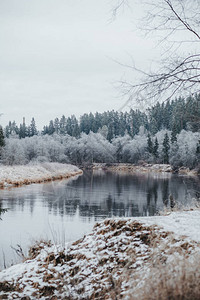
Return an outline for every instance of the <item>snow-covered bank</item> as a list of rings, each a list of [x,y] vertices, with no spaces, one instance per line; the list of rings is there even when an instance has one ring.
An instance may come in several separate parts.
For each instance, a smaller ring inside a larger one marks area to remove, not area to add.
[[[41,163],[39,164],[18,165],[12,166],[8,166],[0,165],[0,187],[2,188],[6,187],[10,185],[14,186],[18,186],[24,184],[39,183],[58,179],[67,178],[80,174],[83,172],[74,165],[57,163]]]
[[[155,217],[115,219],[109,219],[95,225],[93,231],[76,242],[67,245],[64,249],[57,245],[47,246],[41,243],[40,247],[33,247],[30,252],[31,258],[22,263],[11,267],[0,272],[0,299],[23,299],[55,299],[116,299],[116,293],[123,298],[133,299],[134,291],[145,283],[141,281],[141,276],[145,280],[153,263],[165,264],[174,260],[195,256],[200,250],[200,210],[195,210],[186,212],[174,212],[166,216]],[[138,299],[136,294],[134,299]],[[132,296],[129,297],[131,290]]]

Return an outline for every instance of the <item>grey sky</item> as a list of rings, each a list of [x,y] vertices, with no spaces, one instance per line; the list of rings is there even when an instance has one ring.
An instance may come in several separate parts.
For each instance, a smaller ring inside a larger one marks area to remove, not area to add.
[[[74,113],[77,117],[86,112],[101,112],[105,110],[118,109],[123,105],[124,101],[120,96],[114,85],[128,71],[120,65],[115,63],[112,59],[125,63],[129,63],[131,54],[138,66],[144,66],[149,63],[150,57],[155,57],[156,53],[153,42],[140,37],[139,32],[134,31],[137,21],[136,17],[141,17],[141,12],[136,5],[131,12],[127,11],[125,14],[121,14],[114,22],[110,22],[112,4],[116,1],[101,0],[0,0],[0,88],[1,104],[0,111],[4,114],[1,118],[1,123],[4,127],[10,120],[14,120],[19,124],[24,116],[29,124],[32,117],[35,117],[36,123],[40,129],[55,117],[68,116]]]

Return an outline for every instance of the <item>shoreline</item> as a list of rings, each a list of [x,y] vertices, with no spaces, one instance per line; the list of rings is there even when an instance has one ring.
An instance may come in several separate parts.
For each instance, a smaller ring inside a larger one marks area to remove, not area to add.
[[[148,164],[146,163],[139,165],[127,163],[93,163],[89,168],[89,169],[96,170],[102,170],[114,172],[118,172],[139,173],[148,173],[152,172],[157,173],[168,173],[180,175],[193,176],[198,176],[198,171],[195,169],[190,170],[189,168],[183,167],[177,168],[175,171],[173,168],[170,164]]]
[[[57,180],[66,179],[78,175],[80,175],[84,172],[75,166],[70,164],[52,163],[41,163],[39,164],[17,165],[12,166],[8,166],[0,165],[0,187],[1,189],[9,187],[15,187],[37,183],[42,183]]]

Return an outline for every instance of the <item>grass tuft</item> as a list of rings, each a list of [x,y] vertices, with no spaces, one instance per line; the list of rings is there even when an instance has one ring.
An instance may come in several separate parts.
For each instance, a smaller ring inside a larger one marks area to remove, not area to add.
[[[144,280],[141,278],[142,285],[139,287],[134,289],[129,295],[130,299],[134,300],[138,299],[149,300],[200,300],[200,254],[195,254],[191,262],[191,258],[180,259],[178,260],[170,261],[165,264],[157,264],[157,266],[151,267],[149,270],[148,275]]]

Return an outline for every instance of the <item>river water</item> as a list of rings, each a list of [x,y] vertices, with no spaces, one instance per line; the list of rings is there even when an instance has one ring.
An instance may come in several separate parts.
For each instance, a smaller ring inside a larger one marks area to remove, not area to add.
[[[16,263],[19,259],[12,247],[17,248],[19,244],[26,255],[28,247],[34,243],[34,241],[42,239],[50,239],[56,243],[63,243],[77,239],[89,232],[92,228],[95,222],[99,221],[108,217],[126,217],[154,215],[165,206],[169,206],[169,195],[171,194],[176,201],[184,205],[190,203],[192,198],[200,198],[200,182],[198,178],[187,177],[168,174],[139,174],[135,175],[105,172],[103,171],[94,171],[92,172],[86,172],[81,176],[67,180],[57,181],[41,184],[34,184],[17,188],[0,190],[0,208],[8,208],[7,212],[1,216],[0,227],[0,268]]]

